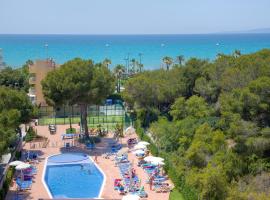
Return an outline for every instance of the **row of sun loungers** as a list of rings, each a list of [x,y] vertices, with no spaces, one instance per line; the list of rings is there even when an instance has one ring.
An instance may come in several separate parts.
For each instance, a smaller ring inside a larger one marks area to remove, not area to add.
[[[115,158],[115,162],[119,169],[121,175],[121,179],[115,179],[115,186],[114,184],[115,189],[119,191],[120,194],[124,194],[128,192],[134,194],[136,194],[142,198],[146,198],[148,196],[144,189],[144,187],[140,187],[140,181],[134,169],[133,169],[132,165],[128,159],[127,155],[122,155],[120,156],[116,156]]]

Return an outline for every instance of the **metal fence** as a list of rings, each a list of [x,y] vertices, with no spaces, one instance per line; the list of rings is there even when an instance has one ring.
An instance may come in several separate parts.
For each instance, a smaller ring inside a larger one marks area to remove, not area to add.
[[[123,125],[123,127],[128,127],[132,122],[129,114],[125,111],[125,107],[121,104],[112,104],[114,105],[90,106],[88,108],[88,124],[90,128],[95,128],[99,126],[105,129],[109,130],[114,128],[117,123]],[[81,122],[80,107],[78,106],[62,106],[64,107],[54,109],[53,107],[45,106],[39,108],[39,117],[38,124],[41,125],[58,124],[56,125],[65,124],[69,124],[71,119],[71,124],[77,124]]]

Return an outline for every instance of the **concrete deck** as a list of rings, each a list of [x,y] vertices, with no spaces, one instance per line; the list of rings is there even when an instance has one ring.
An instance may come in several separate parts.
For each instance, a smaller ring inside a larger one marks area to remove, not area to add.
[[[107,152],[108,147],[108,143],[113,140],[112,136],[108,135],[107,137],[103,138],[101,143],[97,144],[97,148],[92,152],[90,150],[86,150],[83,145],[78,144],[77,146],[69,150],[63,148],[63,144],[61,138],[61,134],[70,126],[66,125],[57,125],[57,132],[55,135],[51,135],[48,130],[48,126],[36,126],[35,129],[37,130],[38,134],[48,138],[49,140],[48,144],[46,148],[42,148],[42,144],[36,143],[35,149],[31,149],[30,143],[24,144],[23,148],[24,152],[29,150],[38,152],[40,156],[39,161],[36,165],[38,171],[33,180],[33,184],[31,189],[23,192],[19,192],[20,198],[27,200],[50,199],[42,181],[42,177],[44,168],[44,163],[47,157],[52,155],[61,153],[66,152],[84,152],[91,156],[97,155],[98,165],[103,171],[106,176],[106,181],[104,189],[101,197],[105,199],[123,199],[114,188],[114,178],[120,178],[120,175],[118,167],[114,166],[114,162],[111,157],[111,159],[105,159],[102,155]],[[147,199],[152,200],[169,200],[169,193],[157,193],[154,191],[150,191],[149,185],[146,183],[147,175],[142,168],[136,166],[137,160],[136,156],[129,152],[128,157],[131,162],[134,162],[134,166],[136,170],[137,175],[141,180],[142,185],[144,185],[146,191],[149,195]],[[6,200],[14,200],[18,193],[15,182],[10,189],[6,198]],[[126,143],[128,138],[123,138],[121,142],[122,142],[124,149],[128,150]],[[79,129],[79,128],[76,124],[72,127]],[[135,135],[128,137],[137,137]]]

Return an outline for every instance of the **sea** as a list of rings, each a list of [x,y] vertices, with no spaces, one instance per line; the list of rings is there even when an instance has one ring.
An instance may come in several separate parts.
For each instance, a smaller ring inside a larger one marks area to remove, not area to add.
[[[20,66],[28,60],[32,60],[49,58],[53,58],[58,64],[62,64],[67,61],[76,57],[80,57],[86,59],[91,59],[98,63],[108,57],[112,62],[111,67],[120,64],[126,65],[130,64],[131,59],[135,59],[143,64],[145,69],[156,69],[162,67],[162,57],[167,56],[174,58],[179,55],[183,55],[186,60],[192,57],[213,60],[218,53],[231,54],[236,50],[240,50],[242,54],[251,53],[264,48],[270,48],[270,34],[205,34],[183,35],[0,35],[0,47],[2,51],[3,60],[7,65],[15,68]]]

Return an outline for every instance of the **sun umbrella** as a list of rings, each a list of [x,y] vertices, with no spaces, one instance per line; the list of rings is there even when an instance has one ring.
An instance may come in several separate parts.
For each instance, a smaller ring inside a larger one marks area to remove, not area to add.
[[[141,149],[147,149],[147,147],[146,146],[141,144],[138,144],[134,146],[135,151],[136,150]]]
[[[126,134],[124,135],[131,135],[137,132],[136,131],[132,126],[131,126],[127,128],[124,133]]]
[[[9,165],[12,166],[17,166],[24,163],[24,162],[17,160],[16,161],[10,162]]]
[[[150,143],[145,141],[141,141],[137,144],[142,145],[146,145],[144,146],[150,145]]]
[[[141,150],[143,149],[139,149],[135,151],[134,150],[133,154],[138,155],[145,154],[145,151]]]
[[[123,155],[127,153],[127,150],[122,149],[118,151],[117,155],[119,156]]]
[[[158,165],[161,166],[165,165],[165,163],[161,161],[157,161],[159,160],[155,161],[152,161],[151,164],[158,166]]]
[[[18,165],[17,165],[15,169],[18,170],[22,170],[27,169],[31,167],[31,165],[27,163],[22,163]]]
[[[144,158],[144,161],[149,162],[162,161],[164,161],[164,159],[160,157],[148,156]]]
[[[141,198],[137,195],[133,194],[129,194],[125,196],[121,199],[124,200],[138,200]]]

